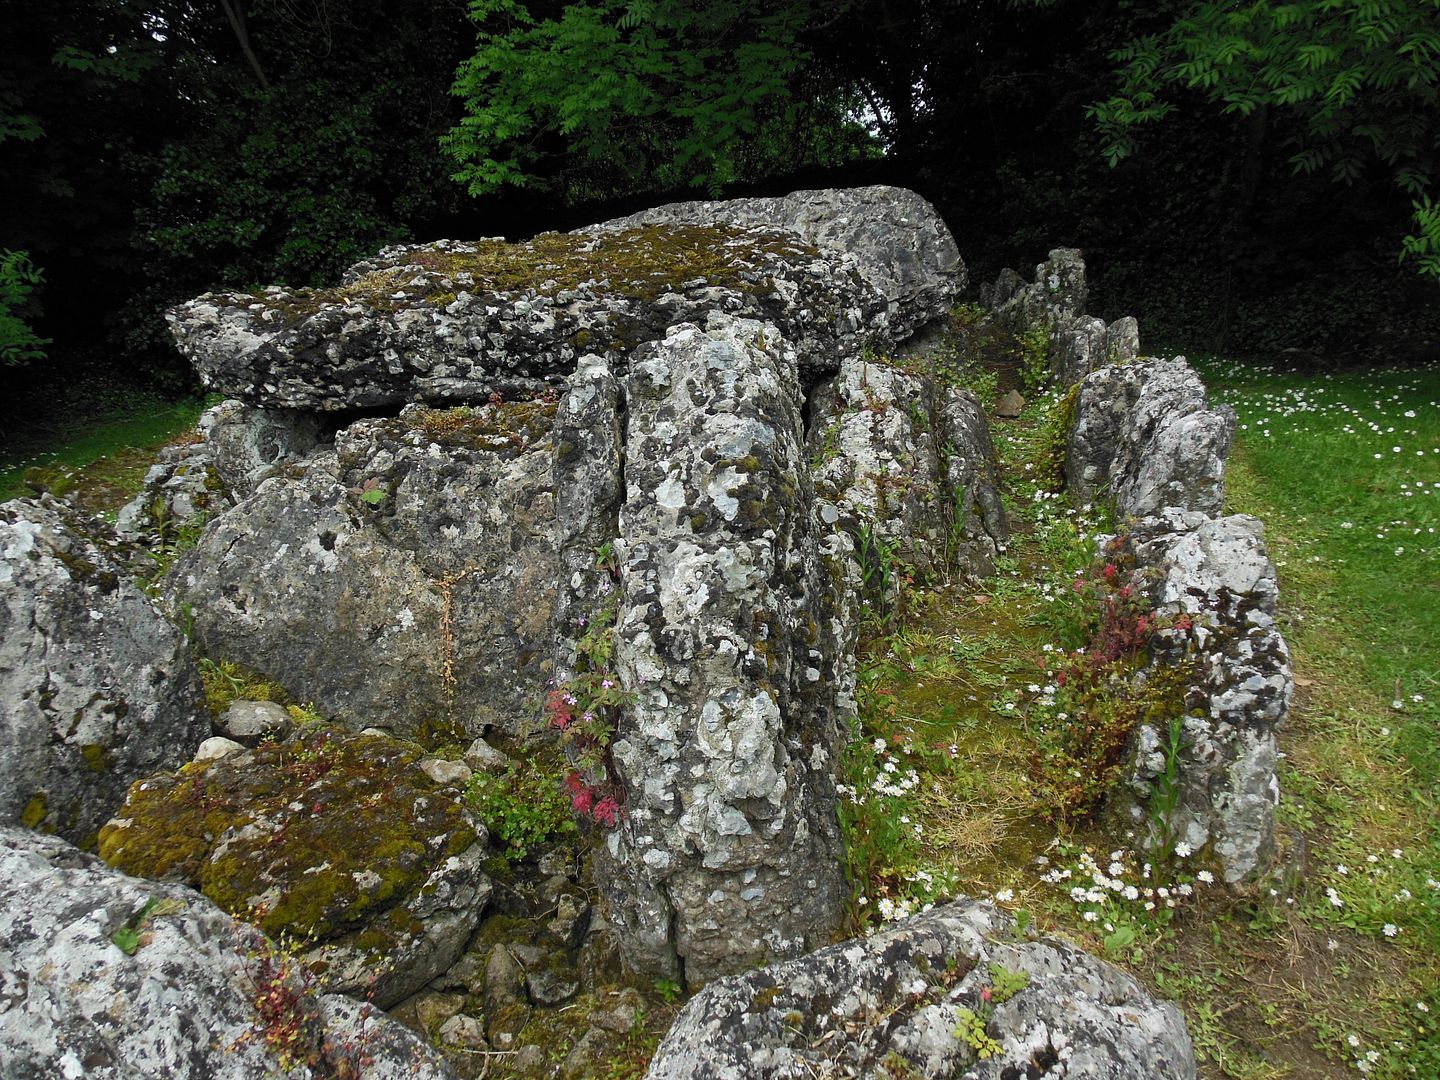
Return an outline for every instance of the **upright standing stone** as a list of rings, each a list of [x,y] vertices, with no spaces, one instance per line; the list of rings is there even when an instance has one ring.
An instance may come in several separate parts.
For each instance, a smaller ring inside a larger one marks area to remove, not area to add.
[[[843,878],[831,769],[840,736],[823,696],[806,691],[823,680],[822,658],[812,649],[822,587],[805,477],[800,398],[792,349],[772,326],[715,315],[706,328],[678,326],[666,340],[636,351],[627,385],[626,499],[620,517],[621,608],[615,653],[621,677],[634,695],[612,749],[630,801],[620,827],[610,834],[600,872],[629,962],[635,968],[699,983],[776,958],[796,956],[826,941],[839,923]]]

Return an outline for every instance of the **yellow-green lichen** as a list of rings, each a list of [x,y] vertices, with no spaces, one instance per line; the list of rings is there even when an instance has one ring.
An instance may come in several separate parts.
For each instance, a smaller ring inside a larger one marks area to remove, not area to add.
[[[108,756],[105,747],[98,744],[85,744],[80,747],[82,760],[89,771],[99,773],[107,771],[109,767]]]
[[[26,829],[38,829],[47,816],[47,796],[43,791],[32,796],[26,804],[20,816],[20,822]]]

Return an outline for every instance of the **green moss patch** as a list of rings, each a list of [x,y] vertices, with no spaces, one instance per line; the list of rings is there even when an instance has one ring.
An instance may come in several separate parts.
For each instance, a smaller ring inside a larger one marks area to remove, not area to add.
[[[406,912],[391,910],[419,889],[438,863],[469,848],[476,838],[459,807],[416,767],[420,748],[378,736],[361,736],[319,727],[285,742],[212,762],[198,763],[133,784],[124,807],[99,836],[99,852],[111,865],[135,876],[182,881],[196,887],[230,913],[255,920],[265,931],[327,940],[365,926],[382,925],[389,913],[408,920]]]
[[[455,302],[459,293],[548,294],[584,287],[595,293],[631,299],[653,299],[690,281],[702,280],[708,284],[750,290],[767,287],[768,277],[760,268],[777,260],[810,261],[818,252],[787,233],[734,226],[646,226],[596,237],[550,232],[519,244],[490,239],[472,244],[406,251],[395,265],[379,268],[349,284],[331,289],[301,289],[278,296],[256,293],[256,298],[281,310],[288,322],[297,322],[328,304],[361,303],[381,312],[422,305],[440,309]]]

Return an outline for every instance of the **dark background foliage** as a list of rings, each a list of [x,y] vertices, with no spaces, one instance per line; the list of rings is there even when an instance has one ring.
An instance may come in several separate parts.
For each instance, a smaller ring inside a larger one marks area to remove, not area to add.
[[[1296,171],[1292,158],[1314,133],[1304,113],[1273,105],[1226,113],[1207,89],[1152,77],[1170,116],[1126,130],[1134,151],[1112,168],[1105,157],[1112,139],[1086,110],[1122,85],[1113,51],[1167,30],[1205,4],[1116,0],[979,0],[971,4],[886,0],[697,1],[593,0],[570,6],[497,0],[85,0],[49,5],[0,0],[7,58],[0,70],[0,252],[26,252],[43,277],[0,294],[13,314],[50,342],[44,358],[2,367],[7,413],[99,395],[118,382],[190,390],[189,374],[164,335],[163,308],[209,288],[332,283],[346,265],[389,242],[489,235],[517,238],[676,198],[780,192],[803,186],[889,182],[914,187],[933,201],[952,227],[977,284],[1008,264],[1026,271],[1056,245],[1083,247],[1092,270],[1092,309],[1106,317],[1137,313],[1149,348],[1260,354],[1296,349],[1312,363],[1348,364],[1434,355],[1439,288],[1396,257],[1412,219],[1412,195],[1395,187],[1393,162],[1362,159],[1345,173]],[[1423,24],[1434,0],[1388,3]],[[1403,107],[1381,98],[1368,115]]]

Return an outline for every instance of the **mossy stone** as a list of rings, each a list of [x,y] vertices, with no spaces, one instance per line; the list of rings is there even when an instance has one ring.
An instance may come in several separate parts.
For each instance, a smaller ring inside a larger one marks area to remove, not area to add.
[[[322,727],[308,729],[288,741],[216,761],[195,763],[133,785],[122,810],[99,834],[100,856],[115,867],[136,876],[183,881],[199,889],[233,915],[253,918],[271,936],[283,931],[321,941],[368,928],[378,928],[377,949],[393,934],[418,932],[402,902],[422,886],[436,865],[473,845],[477,837],[459,806],[439,793],[439,786],[416,767],[421,749],[380,736],[359,736]],[[387,909],[405,925],[385,926]]]

